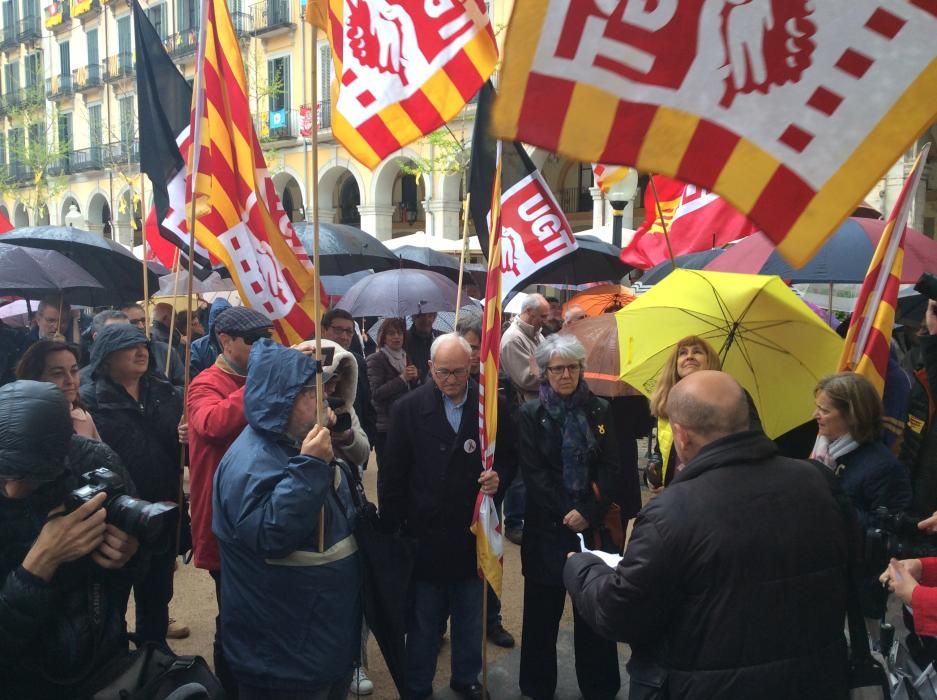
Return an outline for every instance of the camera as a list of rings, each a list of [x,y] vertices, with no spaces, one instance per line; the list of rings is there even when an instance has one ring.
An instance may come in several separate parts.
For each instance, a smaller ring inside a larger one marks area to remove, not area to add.
[[[175,525],[179,510],[176,504],[168,502],[153,503],[128,496],[126,492],[126,485],[120,476],[111,470],[101,467],[85,473],[80,476],[83,485],[67,494],[64,503],[66,512],[72,512],[102,492],[107,494],[104,506],[107,512],[106,522],[135,537],[142,542],[151,544],[157,541],[167,529]]]
[[[915,291],[923,295],[929,299],[937,301],[937,276],[931,273],[924,272],[914,287],[914,291]]]
[[[871,570],[880,572],[886,568],[891,558],[905,559],[937,556],[937,540],[917,528],[918,518],[899,511],[890,511],[884,507],[879,507],[870,513],[871,526],[866,529],[865,538],[865,559]]]
[[[336,421],[334,425],[330,427],[330,431],[334,433],[342,433],[352,428],[351,414],[346,412],[344,413],[336,413]],[[334,412],[346,404],[343,398],[330,396],[325,398],[327,404]]]

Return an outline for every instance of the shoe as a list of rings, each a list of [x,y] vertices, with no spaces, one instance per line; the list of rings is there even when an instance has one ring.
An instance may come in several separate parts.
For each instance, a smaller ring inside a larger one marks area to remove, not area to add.
[[[450,683],[450,689],[464,700],[490,700],[490,694],[485,692],[483,696],[481,683],[477,682],[467,686],[454,684]]]
[[[510,528],[506,530],[505,535],[506,539],[507,539],[514,544],[520,546],[522,543],[523,536],[522,533],[522,529],[518,528]]]
[[[506,648],[513,648],[515,645],[515,638],[504,628],[502,624],[498,623],[489,627],[487,631],[487,637],[489,641],[499,647]]]
[[[363,668],[359,667],[355,669],[350,686],[350,692],[355,695],[370,695],[373,691],[374,687],[373,683],[369,678]]]
[[[187,626],[179,623],[174,619],[170,617],[166,637],[169,639],[184,639],[190,637],[190,628]]]

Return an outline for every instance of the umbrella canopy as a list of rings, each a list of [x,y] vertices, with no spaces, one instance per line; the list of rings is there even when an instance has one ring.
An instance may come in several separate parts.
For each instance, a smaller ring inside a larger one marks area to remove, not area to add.
[[[620,360],[618,323],[614,314],[602,314],[590,318],[582,319],[566,326],[559,333],[576,337],[583,345],[587,352],[585,378],[590,389],[597,395],[605,397],[633,396],[640,395],[638,391],[620,379]]]
[[[602,281],[618,281],[633,268],[620,260],[620,249],[591,235],[578,235],[577,239],[579,246],[575,251],[538,270],[525,280],[525,284],[578,284]]]
[[[564,307],[564,312],[573,306],[580,306],[588,316],[596,316],[602,314],[610,307],[623,307],[635,299],[635,294],[631,288],[616,284],[606,284],[592,287],[571,297]]]
[[[753,234],[727,249],[723,254],[705,266],[707,270],[756,274],[776,275],[792,283],[824,282],[829,283],[863,283],[876,246],[887,224],[883,221],[866,218],[851,218],[842,224],[811,260],[799,269],[792,268],[779,254],[770,240],[762,233]],[[905,236],[905,249],[901,283],[915,283],[923,272],[937,269],[937,243],[916,230],[908,229]]]
[[[398,258],[376,238],[363,230],[348,225],[320,223],[320,275],[343,275],[369,269],[380,271],[396,269],[400,266]],[[313,225],[307,222],[297,222],[292,224],[310,258],[313,254]]]
[[[813,390],[819,378],[835,372],[844,342],[777,277],[683,270],[676,270],[652,289],[615,314],[618,324],[621,371],[620,378],[650,397],[665,362],[680,339],[689,335],[697,335],[708,341],[722,358],[723,369],[734,377],[752,396],[766,434],[774,438],[807,421],[813,412]]]
[[[159,279],[159,289],[152,295],[156,297],[186,295],[188,287],[188,273],[185,269],[181,271],[164,275]],[[235,283],[229,278],[222,278],[217,271],[213,271],[204,279],[200,279],[196,276],[192,282],[193,293],[226,292],[236,291]]]
[[[401,266],[405,268],[428,269],[444,275],[455,282],[458,282],[459,270],[459,259],[450,255],[438,252],[430,248],[410,245],[397,247],[394,252],[400,260]]]
[[[320,279],[327,295],[338,298],[346,294],[351,287],[357,282],[373,274],[370,270],[366,270],[344,275],[323,275]]]
[[[66,257],[54,251],[22,247],[0,242],[0,294],[22,294],[34,298],[48,294],[67,292],[69,301],[82,305],[102,305],[110,302],[109,293],[94,277]]]
[[[415,314],[442,311],[455,311],[458,285],[444,276],[428,270],[408,269],[399,269],[377,273],[359,281],[352,286],[336,306],[348,311],[354,316],[407,317]]]
[[[143,264],[121,245],[96,234],[64,226],[39,226],[19,228],[2,235],[2,242],[22,246],[56,251],[68,258],[93,276],[111,295],[106,304],[143,299]],[[150,290],[158,289],[158,277],[148,270]]]
[[[707,265],[725,252],[725,248],[714,248],[708,250],[679,256],[675,258],[676,267],[682,269],[707,269]],[[673,271],[675,265],[668,259],[651,268],[642,274],[640,281],[642,285],[653,285],[658,283]]]

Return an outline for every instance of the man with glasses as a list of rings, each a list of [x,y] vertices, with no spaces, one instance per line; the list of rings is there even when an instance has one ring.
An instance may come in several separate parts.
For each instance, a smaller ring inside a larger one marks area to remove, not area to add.
[[[322,338],[335,342],[351,353],[355,360],[358,368],[354,410],[371,446],[375,444],[377,431],[376,416],[376,411],[371,401],[370,386],[367,375],[367,365],[363,357],[354,351],[351,346],[355,331],[355,324],[352,316],[349,312],[342,309],[331,309],[322,316],[321,323],[323,330]],[[366,462],[362,467],[366,468]]]
[[[260,338],[269,338],[272,333],[272,321],[261,312],[243,307],[230,307],[220,313],[212,325],[222,349],[213,365],[204,370],[191,382],[187,396],[189,439],[190,504],[194,566],[208,571],[214,580],[219,608],[221,564],[217,541],[211,531],[212,515],[212,484],[216,470],[223,456],[247,424],[244,409],[244,389],[251,346]],[[214,669],[228,696],[237,700],[237,687],[224,656],[221,638],[220,621],[217,616],[214,646]]]
[[[478,430],[478,384],[470,379],[471,349],[465,339],[453,333],[439,336],[431,345],[429,368],[432,379],[397,401],[392,408],[385,455],[378,482],[381,517],[392,527],[398,526],[417,540],[416,561],[411,589],[413,600],[407,623],[407,698],[417,699],[431,697],[441,631],[447,616],[451,616],[451,688],[464,699],[480,699],[482,583],[477,574],[475,537],[469,530],[479,490],[494,497],[507,467],[515,464],[513,437],[503,401],[499,401],[500,416],[494,471],[483,472]]]

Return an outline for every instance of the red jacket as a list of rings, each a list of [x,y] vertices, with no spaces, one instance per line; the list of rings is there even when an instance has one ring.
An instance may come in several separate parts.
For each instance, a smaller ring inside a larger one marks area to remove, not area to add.
[[[922,558],[922,576],[918,586],[914,590],[912,594],[912,606],[915,632],[920,635],[927,636],[937,636],[937,558]]]
[[[218,362],[202,372],[194,379],[189,387],[187,401],[188,412],[191,525],[195,567],[214,571],[220,570],[220,559],[217,541],[212,532],[212,493],[214,474],[224,454],[246,425],[243,404],[244,388],[246,377],[233,373],[220,357]]]

